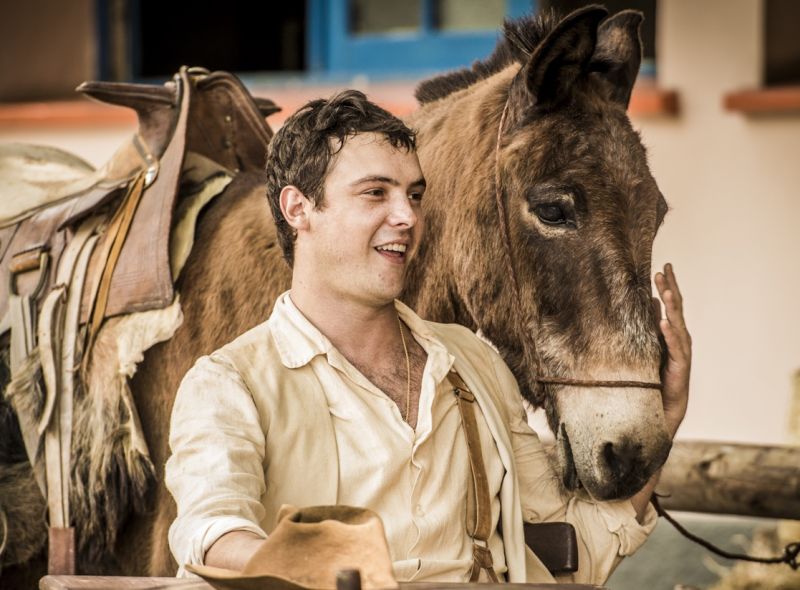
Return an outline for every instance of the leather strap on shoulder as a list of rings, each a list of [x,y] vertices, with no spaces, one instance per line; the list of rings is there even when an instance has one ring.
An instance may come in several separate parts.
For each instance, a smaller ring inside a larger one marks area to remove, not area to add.
[[[486,571],[491,582],[499,582],[494,570],[491,552],[488,547],[488,540],[491,534],[491,498],[489,492],[488,479],[481,451],[480,437],[477,423],[474,396],[458,373],[453,368],[448,375],[448,380],[452,387],[456,397],[468,450],[472,479],[472,486],[468,493],[467,510],[467,530],[473,541],[473,565],[469,582],[477,582],[482,569]]]

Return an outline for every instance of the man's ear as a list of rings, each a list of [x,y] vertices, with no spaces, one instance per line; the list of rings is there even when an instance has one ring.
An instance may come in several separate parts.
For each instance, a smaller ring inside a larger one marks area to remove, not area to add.
[[[282,214],[289,226],[296,230],[306,229],[308,225],[308,212],[312,205],[305,195],[296,186],[288,185],[281,190],[279,201]]]

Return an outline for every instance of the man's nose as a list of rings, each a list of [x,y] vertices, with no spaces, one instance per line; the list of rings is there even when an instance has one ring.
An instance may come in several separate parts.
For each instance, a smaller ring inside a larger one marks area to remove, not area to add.
[[[417,214],[412,205],[412,203],[408,196],[404,195],[399,195],[392,200],[392,207],[389,219],[391,225],[411,228],[418,222]]]

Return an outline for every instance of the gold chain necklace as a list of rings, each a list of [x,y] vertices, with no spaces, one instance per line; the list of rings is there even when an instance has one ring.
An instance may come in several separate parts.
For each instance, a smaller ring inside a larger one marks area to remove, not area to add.
[[[406,409],[404,418],[406,422],[408,422],[410,410],[411,386],[410,365],[410,361],[402,324],[398,314],[398,322],[405,358],[407,373]]]

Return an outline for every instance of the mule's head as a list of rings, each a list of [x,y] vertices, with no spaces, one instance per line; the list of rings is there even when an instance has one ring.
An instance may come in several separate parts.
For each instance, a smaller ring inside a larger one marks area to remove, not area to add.
[[[651,296],[651,247],[667,206],[648,168],[645,150],[625,113],[640,61],[639,14],[626,11],[604,21],[607,13],[597,6],[573,13],[561,21],[534,47],[527,48],[522,66],[512,81],[497,164],[519,294],[509,306],[514,322],[494,322],[485,330],[508,360],[526,396],[537,406],[543,406],[557,439],[562,480],[569,490],[584,486],[595,499],[623,498],[634,494],[665,461],[671,444],[665,425],[660,392],[655,389],[620,387],[580,387],[542,383],[535,378],[545,376],[585,380],[658,382],[662,351]],[[514,23],[509,23],[506,37],[514,40]]]

